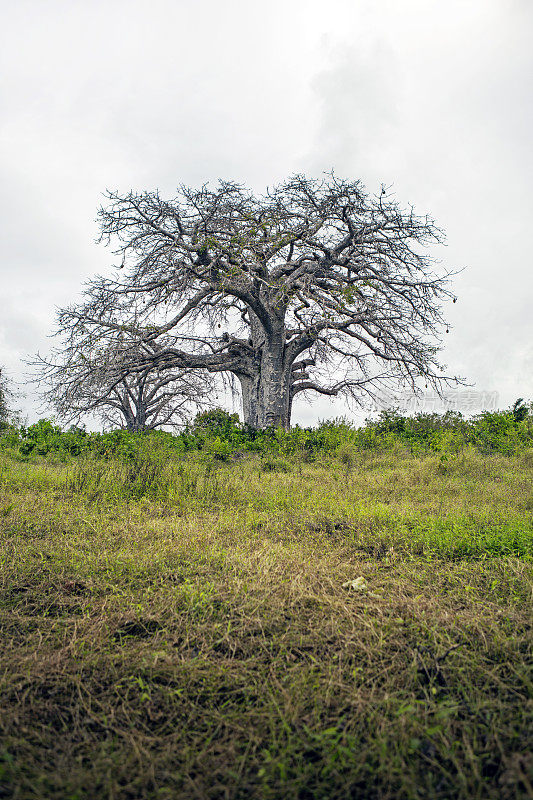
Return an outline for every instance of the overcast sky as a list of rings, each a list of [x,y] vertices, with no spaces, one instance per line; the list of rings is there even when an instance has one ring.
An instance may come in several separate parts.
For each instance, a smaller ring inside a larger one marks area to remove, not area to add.
[[[113,255],[96,243],[95,215],[104,189],[156,189],[170,198],[180,182],[193,186],[220,178],[237,180],[259,191],[298,171],[314,177],[332,169],[342,178],[362,180],[371,192],[392,184],[398,200],[432,216],[447,233],[448,245],[437,253],[447,268],[465,268],[455,281],[458,303],[449,307],[450,330],[443,355],[449,372],[466,377],[477,390],[498,391],[501,407],[521,396],[533,400],[533,271],[531,261],[533,162],[532,152],[533,0],[271,0],[267,3],[250,0],[152,0],[148,2],[101,0],[1,0],[0,58],[1,62],[0,112],[1,262],[0,363],[18,380],[25,370],[21,359],[49,348],[55,308],[75,300],[85,278],[109,269]],[[320,399],[316,404],[295,406],[295,419],[306,424],[345,412],[342,403]],[[37,405],[30,394],[18,402],[33,421]]]

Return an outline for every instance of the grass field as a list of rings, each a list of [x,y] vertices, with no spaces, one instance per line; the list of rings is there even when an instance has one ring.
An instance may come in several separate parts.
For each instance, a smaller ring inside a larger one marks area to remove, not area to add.
[[[281,798],[305,800],[316,798],[471,800],[533,798],[531,637],[532,607],[533,458],[530,454],[485,456],[469,448],[451,457],[415,456],[398,446],[394,451],[350,453],[318,460],[267,458],[248,453],[228,464],[191,454],[171,459],[150,453],[134,466],[82,457],[65,464],[37,458],[23,461],[0,455],[1,617],[0,798],[57,800],[157,798]]]

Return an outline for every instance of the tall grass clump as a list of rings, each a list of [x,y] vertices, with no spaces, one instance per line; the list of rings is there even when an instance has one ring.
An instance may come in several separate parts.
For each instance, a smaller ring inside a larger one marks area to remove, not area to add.
[[[136,499],[143,498],[160,499],[168,497],[173,481],[173,469],[174,453],[169,449],[165,440],[151,434],[127,434],[110,440],[97,442],[99,446],[84,453],[73,465],[66,480],[67,489],[92,495],[96,497],[105,495]]]
[[[215,503],[225,490],[224,483],[219,473],[220,460],[215,453],[207,454],[202,458],[184,457],[168,447],[166,442],[157,436],[137,434],[133,447],[130,439],[128,451],[119,456],[103,458],[91,453],[85,454],[69,467],[65,480],[65,487],[68,493],[83,494],[94,500],[105,500],[109,502],[147,499],[172,504],[175,508],[186,507],[192,502],[199,506]]]

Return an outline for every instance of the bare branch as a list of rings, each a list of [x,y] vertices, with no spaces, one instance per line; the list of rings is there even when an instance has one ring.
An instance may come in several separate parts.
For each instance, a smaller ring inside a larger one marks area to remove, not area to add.
[[[87,285],[84,302],[59,312],[59,331],[69,357],[101,353],[112,334],[121,345],[121,358],[107,374],[115,390],[127,376],[193,370],[237,378],[241,382],[245,419],[250,425],[289,424],[291,397],[301,392],[366,394],[383,381],[429,382],[437,391],[452,379],[443,375],[437,356],[445,323],[441,313],[442,304],[453,297],[448,285],[454,273],[437,273],[427,247],[443,242],[443,234],[429,217],[416,215],[412,207],[403,210],[385,189],[376,198],[367,194],[360,182],[345,182],[332,174],[316,181],[297,174],[258,198],[236,183],[222,181],[213,189],[203,185],[198,191],[181,186],[175,199],[166,202],[155,192],[121,194],[108,192],[108,205],[100,210],[101,238],[120,258],[120,269],[113,279],[96,278]]]

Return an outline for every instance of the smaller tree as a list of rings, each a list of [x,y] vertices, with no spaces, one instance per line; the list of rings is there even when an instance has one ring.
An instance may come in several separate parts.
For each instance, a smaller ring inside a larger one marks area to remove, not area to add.
[[[10,411],[8,403],[12,395],[7,377],[6,377],[4,369],[0,367],[0,430],[7,427],[10,414]]]
[[[517,423],[521,422],[528,417],[529,413],[529,409],[523,398],[520,397],[516,400],[511,409],[515,422]]]
[[[161,371],[154,366],[132,371],[135,365],[146,354],[139,344],[123,337],[101,341],[88,356],[81,348],[57,349],[50,360],[38,356],[33,364],[38,370],[37,380],[43,388],[41,396],[45,404],[53,408],[60,419],[66,423],[78,423],[88,415],[98,416],[106,427],[122,427],[132,432],[139,432],[167,426],[176,427],[185,423],[192,410],[204,408],[210,404],[210,391],[213,387],[208,375],[181,369]]]

